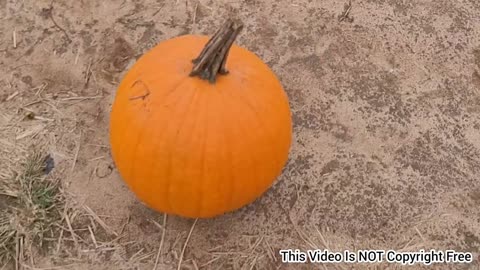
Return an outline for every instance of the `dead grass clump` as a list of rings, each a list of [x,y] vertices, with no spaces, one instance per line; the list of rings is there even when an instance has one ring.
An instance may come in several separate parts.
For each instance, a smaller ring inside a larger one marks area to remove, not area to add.
[[[59,232],[65,204],[65,198],[62,193],[58,181],[51,180],[48,176],[51,164],[51,158],[36,150],[19,165],[17,170],[13,169],[13,173],[2,174],[0,181],[0,264],[5,265],[14,263],[17,269],[22,265],[26,258],[33,258],[33,251],[41,253],[46,252],[52,243],[48,239],[55,239]]]

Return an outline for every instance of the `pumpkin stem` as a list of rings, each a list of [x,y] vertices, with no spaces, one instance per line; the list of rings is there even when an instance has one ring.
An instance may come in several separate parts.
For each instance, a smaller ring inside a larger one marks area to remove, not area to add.
[[[229,19],[214,35],[207,43],[198,57],[192,60],[194,64],[192,71],[189,75],[192,76],[198,76],[202,79],[209,80],[210,83],[214,83],[216,79],[217,74],[226,75],[228,71],[225,66],[229,51],[239,33],[243,29],[243,24],[240,22],[235,22]]]

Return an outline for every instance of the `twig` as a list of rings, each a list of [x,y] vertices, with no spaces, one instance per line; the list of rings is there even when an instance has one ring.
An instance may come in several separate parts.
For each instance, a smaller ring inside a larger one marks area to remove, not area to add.
[[[301,231],[297,224],[293,222],[293,220],[290,214],[288,213],[287,212],[290,221],[294,228],[294,229],[302,240],[306,243],[312,248],[315,249],[319,249],[317,245],[309,238],[305,234],[303,231]]]
[[[411,239],[404,245],[402,249],[398,250],[400,251],[404,251],[409,249],[408,248],[410,245],[414,240],[414,238]]]
[[[84,101],[82,100],[96,99],[104,97],[100,95],[96,95],[98,96],[89,96],[77,97],[73,97],[63,98],[59,100],[62,101],[66,101],[79,100]]]
[[[74,61],[74,65],[77,65],[79,59],[80,51],[81,50],[78,50]]]
[[[90,225],[88,225],[88,229],[90,233],[91,238],[96,248],[98,247],[98,245],[94,234],[92,229],[91,229]]]
[[[53,0],[52,2],[49,9],[46,11],[48,12],[48,16],[51,20],[55,27],[59,29],[59,30],[63,32],[68,41],[69,42],[71,43],[72,41],[65,29],[59,26],[53,17],[53,8],[54,10],[53,4]]]
[[[329,245],[328,245],[326,240],[325,239],[323,235],[317,227],[316,230],[320,237],[323,245],[326,249],[331,251],[333,249],[330,249]],[[339,265],[334,265],[335,269],[339,269],[339,268],[343,270],[345,268]]]
[[[316,230],[321,239],[321,240],[323,244],[326,249],[331,250],[325,239],[323,235],[317,227]]]
[[[258,258],[258,254],[257,256],[255,256],[254,260],[253,260],[250,268],[249,269],[249,270],[253,270],[256,264]]]
[[[21,261],[20,263],[21,258],[21,254],[23,247],[21,247],[21,238],[16,235],[16,239],[17,238],[15,242],[16,244],[16,249],[15,247],[16,252],[15,261],[15,270],[19,270],[20,269]]]
[[[178,265],[177,270],[180,270],[181,268],[182,261],[183,259],[184,253],[188,244],[188,243],[193,231],[198,220],[198,217],[194,222],[190,230],[181,252],[179,259],[179,261]]]
[[[85,82],[84,86],[85,88],[88,87],[89,82],[92,74],[92,69],[91,71],[92,65],[92,60],[90,60],[87,66],[86,72],[85,75]]]
[[[195,270],[199,270],[198,264],[197,264],[195,260],[192,260],[192,264],[193,264]]]
[[[156,257],[155,264],[153,270],[156,270],[159,262],[160,254],[161,256],[161,251],[163,246],[166,229],[167,214],[164,214],[163,220],[162,231],[161,239],[160,243]]]
[[[268,241],[268,239],[265,239],[264,243],[267,248],[268,255],[269,255],[272,261],[276,262],[277,260],[277,259],[273,250],[271,246]]]
[[[129,261],[134,261],[138,255],[142,253],[145,249],[146,248],[142,248],[139,250],[134,254],[130,257]]]
[[[253,246],[252,245],[250,254],[253,254],[251,253],[255,252],[255,250],[260,244],[263,241],[264,237],[264,236],[261,236],[261,237],[257,239]]]
[[[154,252],[149,252],[147,253],[143,253],[143,255],[141,255],[137,256],[134,260],[136,262],[140,262],[146,260],[147,260],[151,257],[155,255]]]
[[[57,244],[56,254],[58,254],[60,251],[61,243],[63,239],[63,234],[64,230],[60,230],[60,235],[58,239]]]
[[[45,126],[41,124],[36,126],[35,126],[21,134],[15,137],[16,140],[20,140],[24,138],[29,136],[38,134],[41,131],[45,128]]]
[[[126,227],[130,221],[131,217],[130,214],[127,218],[127,219],[124,224],[123,224],[121,229],[120,231],[120,235],[121,235],[123,234]]]
[[[91,208],[85,205],[83,205],[83,207],[87,212],[87,213],[91,215],[95,220],[106,232],[118,237],[118,234],[106,225],[106,223],[99,217],[95,213]]]
[[[16,194],[11,194],[7,192],[0,192],[0,195],[5,196],[11,197],[14,198],[18,198],[18,195]]]
[[[17,48],[17,42],[16,33],[16,29],[14,29],[13,32],[13,48]]]
[[[45,121],[49,122],[53,122],[56,120],[52,119],[39,116],[34,116],[34,119],[37,120]]]
[[[41,268],[37,268],[31,267],[27,265],[23,264],[23,266],[29,269],[34,270],[56,270],[61,269],[59,270],[68,269],[73,269],[70,267],[77,266],[78,266],[78,263],[73,263],[71,264],[59,266],[54,266]]]
[[[32,243],[30,243],[29,248],[30,259],[30,263],[33,268],[35,267],[34,261],[34,257],[33,254],[34,254],[32,250]]]
[[[108,145],[96,144],[86,144],[89,146],[94,146],[102,148],[109,148],[109,146]]]
[[[5,101],[9,101],[18,95],[20,93],[17,91],[7,97]]]
[[[44,99],[39,99],[41,100],[38,100],[28,103],[24,105],[22,105],[22,107],[26,107],[39,103],[44,101]]]
[[[98,156],[100,157],[93,158],[89,160],[90,162],[93,161],[99,160],[105,158],[105,156]]]
[[[418,230],[417,226],[414,226],[415,229],[417,233],[420,237],[424,243],[425,245],[426,241],[419,229]]]
[[[216,257],[211,260],[207,262],[202,265],[199,266],[199,268],[203,268],[207,266],[220,259],[222,257],[218,256],[220,257]]]
[[[127,235],[123,234],[108,242],[104,242],[99,245],[99,248],[107,247],[107,246],[111,245],[115,242],[120,240],[122,238],[126,236]],[[131,241],[129,242],[123,242],[122,245],[125,246],[135,243],[136,243],[135,241]]]
[[[161,5],[152,15],[153,18],[155,16],[163,9],[164,5]]]
[[[346,19],[350,19],[350,21],[353,19],[349,18],[349,15],[352,8],[352,2],[353,1],[349,0],[349,3],[347,4],[345,4],[344,11],[342,14],[341,16],[340,14],[339,21],[341,22],[345,20]]]
[[[71,173],[73,173],[75,168],[78,157],[79,151],[80,151],[81,141],[81,134],[80,132],[80,136],[78,144],[74,157],[72,164],[71,171]]]
[[[65,210],[64,215],[66,223],[67,223],[68,229],[69,230],[74,241],[76,247],[78,248],[79,246],[79,244],[76,238],[76,234],[75,234],[69,218],[68,215],[67,210]]]
[[[192,32],[194,32],[196,24],[196,19],[197,11],[199,3],[197,1],[194,8],[194,9],[192,21]]]

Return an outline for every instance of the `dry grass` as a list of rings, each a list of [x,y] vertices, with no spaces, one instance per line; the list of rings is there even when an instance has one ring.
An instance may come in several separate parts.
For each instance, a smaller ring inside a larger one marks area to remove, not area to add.
[[[50,239],[58,237],[60,225],[62,221],[62,214],[65,204],[65,198],[62,193],[60,187],[59,182],[50,179],[46,173],[48,157],[38,150],[27,157],[17,170],[11,168],[12,173],[2,174],[0,189],[0,205],[2,209],[0,216],[0,262],[3,264],[15,263],[17,270],[24,264],[26,259],[33,256],[33,251],[42,253],[47,250],[51,243]]]
[[[0,174],[0,265],[10,267],[5,269],[35,269],[35,260],[39,258],[47,258],[52,261],[53,267],[66,264],[71,265],[79,260],[102,264],[109,260],[112,264],[130,264],[134,265],[144,261],[151,261],[156,253],[142,248],[135,249],[137,242],[122,242],[125,235],[123,231],[119,233],[114,231],[92,210],[88,206],[75,204],[75,199],[62,188],[58,179],[47,173],[52,166],[48,156],[42,151],[35,151],[29,155],[17,166],[10,165],[3,168]],[[136,250],[133,255],[127,256],[126,251],[132,247]]]

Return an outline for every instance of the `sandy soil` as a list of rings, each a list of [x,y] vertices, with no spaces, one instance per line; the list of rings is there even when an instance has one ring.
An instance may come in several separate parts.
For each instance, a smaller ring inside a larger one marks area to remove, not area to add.
[[[87,205],[117,233],[123,232],[123,250],[93,256],[87,251],[78,251],[58,264],[75,263],[64,269],[152,269],[161,238],[163,215],[150,210],[138,202],[122,182],[111,160],[108,143],[109,112],[118,82],[131,64],[143,53],[160,41],[182,34],[193,33],[212,34],[226,16],[237,15],[246,25],[237,43],[258,54],[278,74],[290,99],[294,123],[294,140],[288,165],[272,189],[253,204],[241,210],[215,219],[197,221],[182,261],[185,269],[285,269],[347,269],[352,266],[287,265],[280,262],[278,250],[288,248],[371,249],[419,250],[432,248],[474,252],[477,257],[480,247],[480,49],[480,2],[476,0],[449,1],[445,0],[398,1],[394,0],[354,0],[348,19],[339,22],[338,16],[344,11],[344,1],[316,1],[298,0],[192,1],[134,0],[90,1],[0,0],[0,151],[2,156],[13,161],[26,154],[31,145],[44,145],[53,156],[57,165],[55,170],[76,203]],[[159,269],[176,269],[184,241],[194,221],[168,216]],[[441,269],[479,269],[477,264],[468,266],[442,266]],[[36,267],[48,266],[50,260],[36,259]],[[25,119],[29,111],[38,117],[33,120]],[[374,266],[356,265],[353,269],[362,269]]]

